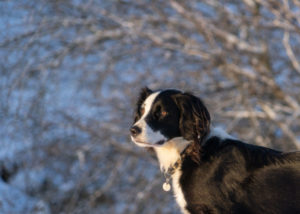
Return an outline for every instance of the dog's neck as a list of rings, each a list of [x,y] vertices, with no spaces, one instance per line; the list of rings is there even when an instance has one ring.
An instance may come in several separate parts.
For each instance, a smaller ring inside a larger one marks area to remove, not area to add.
[[[165,172],[179,160],[182,152],[190,143],[189,141],[185,140],[181,137],[176,137],[178,138],[174,138],[169,141],[167,141],[164,145],[159,147],[155,147],[154,149],[157,155],[160,165],[160,167],[161,171]]]
[[[180,155],[184,150],[191,142],[186,140],[181,137],[176,137],[167,142],[163,145],[158,147],[154,147],[154,149],[157,155],[160,165],[160,167],[161,171],[165,172],[172,166],[176,163],[176,161],[180,159]],[[215,127],[211,126],[210,130],[211,130],[208,134],[204,139],[205,140],[201,143],[204,145],[206,141],[210,138],[214,136],[216,136],[222,139],[226,139],[227,138],[232,139],[236,139],[235,138],[226,133],[224,130],[219,127]]]

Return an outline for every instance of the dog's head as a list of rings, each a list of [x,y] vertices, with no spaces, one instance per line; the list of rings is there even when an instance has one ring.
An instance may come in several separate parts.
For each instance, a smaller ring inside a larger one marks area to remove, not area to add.
[[[208,111],[201,100],[195,96],[189,93],[184,93],[180,91],[171,89],[155,91],[153,91],[147,88],[143,88],[140,94],[137,104],[134,123],[130,130],[132,141],[139,146],[144,147],[160,147],[165,145],[169,141],[175,138],[180,137],[190,142],[195,144],[195,146],[200,147],[201,140],[208,134],[210,125],[210,116]]]

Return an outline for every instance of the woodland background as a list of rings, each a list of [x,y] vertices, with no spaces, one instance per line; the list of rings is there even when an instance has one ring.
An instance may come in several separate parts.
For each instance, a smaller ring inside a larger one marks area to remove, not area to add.
[[[156,159],[130,142],[129,129],[132,122],[136,98],[141,87],[148,86],[153,89],[174,88],[192,92],[203,99],[209,108],[214,126],[221,126],[231,134],[248,142],[286,151],[300,149],[300,2],[296,0],[206,0],[201,1],[151,0],[60,0],[18,1],[1,0],[0,5],[0,191],[0,213],[28,214],[35,213],[110,213],[121,214],[180,213],[171,193],[164,193],[161,187],[163,180]]]

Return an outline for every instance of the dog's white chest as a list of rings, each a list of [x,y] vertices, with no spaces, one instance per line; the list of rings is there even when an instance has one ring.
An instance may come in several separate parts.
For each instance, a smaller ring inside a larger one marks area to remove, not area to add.
[[[176,199],[176,201],[180,207],[183,214],[190,214],[186,209],[186,203],[187,205],[184,195],[180,186],[179,180],[182,174],[180,170],[178,168],[178,171],[177,169],[172,177],[172,183],[174,195]]]

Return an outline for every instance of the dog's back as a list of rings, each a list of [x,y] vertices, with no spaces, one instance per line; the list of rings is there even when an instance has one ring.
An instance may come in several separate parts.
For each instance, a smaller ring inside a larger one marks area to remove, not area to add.
[[[246,144],[239,141],[230,139],[222,140],[217,137],[211,137],[202,148],[200,162],[197,164],[187,156],[182,166],[182,176],[180,180],[181,186],[187,202],[187,210],[191,213],[264,213],[272,214],[295,213],[300,213],[300,153],[283,153],[270,149]]]

